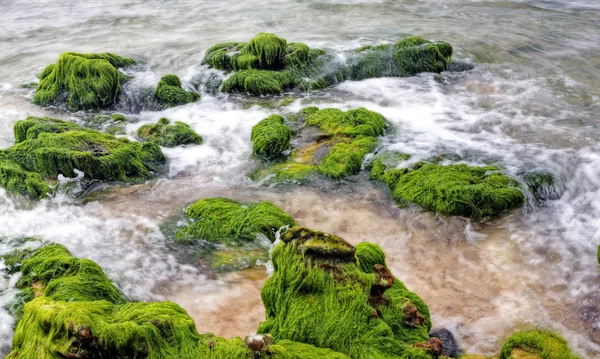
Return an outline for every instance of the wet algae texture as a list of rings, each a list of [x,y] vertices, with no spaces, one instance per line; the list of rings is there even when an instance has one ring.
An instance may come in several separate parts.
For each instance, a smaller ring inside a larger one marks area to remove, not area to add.
[[[261,121],[253,128],[252,137],[254,154],[263,160],[263,164],[251,174],[251,178],[258,180],[266,179],[273,182],[302,182],[308,180],[315,172],[333,179],[338,179],[356,174],[361,170],[364,156],[374,150],[378,143],[378,137],[383,135],[387,125],[384,117],[378,113],[361,108],[345,111],[333,108],[320,109],[313,106],[304,109],[286,120],[281,116],[273,115]],[[292,143],[288,140],[293,132]],[[289,149],[287,157],[284,151]]]
[[[192,91],[185,91],[182,87],[179,77],[173,74],[169,74],[162,77],[157,86],[156,95],[157,102],[162,105],[168,107],[172,107],[193,102],[200,99],[200,94]]]
[[[118,69],[136,64],[135,60],[110,53],[87,54],[68,52],[60,55],[56,63],[48,66],[43,70],[40,76],[40,82],[37,88],[33,102],[42,105],[66,106],[71,110],[97,109],[114,107],[121,89],[121,84],[127,80],[127,76],[123,75]]]
[[[70,122],[47,118],[29,117],[14,124],[15,145],[0,150],[0,185],[10,193],[27,196],[33,199],[45,198],[52,192],[51,183],[56,182],[59,174],[69,177],[76,177],[75,170],[83,171],[85,180],[135,182],[150,179],[166,161],[159,147],[152,143],[137,143],[105,133],[81,127]]]
[[[172,124],[167,118],[161,118],[156,124],[147,124],[140,127],[137,132],[137,138],[143,142],[150,142],[163,147],[175,147],[180,145],[197,144],[197,145],[202,144],[203,140],[201,136],[196,133],[188,124],[177,121]]]
[[[370,171],[371,179],[383,181],[390,189],[393,199],[401,206],[416,204],[426,209],[447,215],[455,215],[469,217],[480,220],[498,215],[509,209],[522,206],[525,200],[524,193],[518,188],[518,183],[499,172],[499,168],[492,166],[478,167],[459,164],[445,166],[432,163],[418,163],[411,168],[396,168],[386,165],[384,156],[375,160]]]
[[[185,310],[171,302],[134,302],[125,297],[94,262],[72,256],[66,248],[57,244],[49,244],[37,249],[16,250],[3,257],[8,273],[22,273],[17,285],[23,292],[12,307],[18,319],[11,351],[7,358],[208,358],[360,359],[367,358],[429,359],[442,358],[442,341],[428,335],[432,323],[428,308],[418,295],[410,291],[386,268],[385,255],[377,245],[364,242],[355,247],[335,235],[295,226],[284,232],[272,251],[274,272],[261,291],[267,319],[258,327],[256,336],[228,340],[209,334],[199,334]],[[534,358],[549,359],[562,358],[575,359],[564,340],[550,332],[531,331],[514,334],[502,348],[501,359]],[[203,204],[225,214],[216,217],[239,217],[219,223],[220,227],[227,227],[248,218],[248,213],[241,210],[244,205],[223,199],[214,199],[213,203]],[[196,207],[191,211],[199,213],[206,209]],[[522,352],[537,356],[520,356]]]
[[[348,61],[342,63],[334,56],[321,49],[313,49],[302,43],[289,43],[284,39],[270,33],[260,33],[248,42],[230,42],[217,44],[208,49],[202,63],[213,68],[234,73],[223,83],[222,92],[242,92],[254,95],[272,95],[295,89],[302,91],[322,89],[344,81],[387,76],[411,76],[421,72],[440,72],[444,71],[452,55],[452,46],[445,42],[431,42],[418,37],[409,37],[394,44],[375,46],[366,46],[347,54]]]
[[[235,245],[256,241],[258,236],[266,238],[271,242],[275,241],[276,233],[281,227],[295,225],[294,219],[276,206],[268,202],[255,203],[234,201],[226,198],[206,198],[198,201],[189,206],[186,214],[191,223],[180,228],[175,235],[175,241],[187,243],[203,240],[208,242]]]

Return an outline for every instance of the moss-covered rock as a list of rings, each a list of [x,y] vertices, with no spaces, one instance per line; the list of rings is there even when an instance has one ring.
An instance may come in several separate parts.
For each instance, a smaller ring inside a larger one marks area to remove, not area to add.
[[[137,132],[138,139],[145,142],[150,142],[163,147],[175,147],[180,145],[195,144],[202,144],[203,140],[201,136],[196,133],[188,124],[177,121],[171,125],[169,120],[165,118],[161,118],[156,124],[147,124],[140,127]]]
[[[579,359],[579,356],[572,353],[566,341],[557,334],[552,332],[537,330],[518,332],[512,335],[503,345],[500,355],[500,359],[527,359],[531,358],[548,359]]]
[[[259,358],[305,358],[348,359],[342,354],[306,344],[284,341],[275,344],[270,336],[251,337],[244,340],[237,338],[229,340],[209,334],[198,334],[193,321],[184,310],[174,303],[168,302],[147,303],[127,301],[96,264],[91,261],[74,257],[61,245],[49,245],[37,250],[16,252],[4,257],[11,272],[22,271],[23,276],[17,285],[24,289],[30,289],[19,321],[16,328],[10,358],[153,358],[157,359],[176,358],[254,359]]]
[[[272,115],[260,121],[260,122],[253,127],[251,137],[253,144],[253,151],[254,155],[268,159],[269,159],[281,156],[282,152],[289,148],[292,135],[290,128],[284,124],[285,120],[282,116],[276,115]]]
[[[272,256],[274,273],[263,286],[262,295],[268,319],[259,326],[258,333],[270,333],[275,340],[291,340],[333,349],[354,358],[433,358],[440,354],[432,347],[428,334],[431,324],[428,308],[418,296],[406,289],[403,283],[393,277],[384,265],[377,263],[369,269],[366,252],[380,252],[376,245],[362,246],[358,250],[337,236],[295,226],[281,237],[281,242],[273,248]],[[383,258],[378,258],[372,262],[385,262]]]
[[[263,236],[271,241],[275,241],[275,234],[282,226],[292,226],[296,224],[293,218],[269,202],[251,203],[238,202],[224,198],[207,198],[198,201],[189,206],[186,216],[193,222],[181,228],[175,234],[175,241],[190,242],[201,240],[216,243],[239,244],[255,241],[258,236]]]
[[[86,54],[68,52],[60,55],[56,63],[45,68],[40,76],[40,81],[34,97],[33,102],[42,105],[54,105],[58,106],[66,104],[72,110],[105,108],[114,106],[121,90],[121,85],[127,77],[119,72],[118,68],[125,67],[135,64],[135,60],[108,53]]]
[[[302,43],[291,43],[270,33],[259,33],[249,43],[237,42],[230,42],[215,45],[208,49],[202,63],[217,69],[237,72],[224,82],[222,89],[225,92],[243,92],[255,95],[281,94],[283,91],[297,89],[302,91],[323,89],[348,79],[357,80],[368,78],[390,76],[411,76],[420,72],[443,72],[452,56],[452,47],[446,42],[430,42],[418,37],[411,37],[394,44],[374,46],[367,46],[346,54],[347,62],[342,64],[331,54],[319,49],[312,49]]]
[[[156,97],[157,102],[163,106],[172,107],[189,103],[199,100],[201,96],[197,93],[192,91],[188,92],[183,89],[179,77],[173,74],[169,74],[162,77],[157,86]]]
[[[252,178],[259,179],[268,177],[272,180],[280,182],[292,181],[297,182],[306,180],[312,173],[317,172],[330,178],[337,179],[356,174],[361,170],[364,156],[375,149],[378,142],[377,137],[383,135],[386,124],[385,118],[378,113],[362,108],[346,111],[333,108],[321,109],[314,107],[307,107],[287,120],[295,129],[295,137],[304,140],[292,141],[292,154],[284,163],[269,163],[258,169],[252,174]],[[269,130],[271,134],[272,142],[279,145],[278,150],[284,146],[277,141],[282,141],[282,136],[279,132],[283,133],[286,129],[272,126],[285,126],[285,120],[280,116],[274,115],[258,123],[253,130],[257,132]],[[268,141],[258,142],[262,146],[267,146]]]
[[[0,184],[10,192],[28,196],[35,199],[44,198],[51,190],[47,180],[56,180],[60,173],[71,178],[76,176],[75,169],[83,172],[88,180],[110,180],[130,182],[152,178],[154,172],[166,161],[159,147],[151,143],[135,143],[123,138],[116,138],[112,135],[80,127],[69,122],[54,119],[30,117],[25,120],[17,122],[14,127],[17,143],[9,148],[0,150]]]
[[[389,169],[384,165],[381,159],[377,159],[371,170],[371,178],[385,182],[390,188],[393,197],[399,205],[403,206],[412,203],[417,204],[426,209],[448,215],[456,215],[481,219],[497,215],[509,209],[522,206],[525,200],[523,192],[517,188],[517,182],[498,172],[499,168],[491,166],[481,167],[473,167],[462,164],[443,166],[431,163],[421,163],[411,169],[405,168],[399,169],[395,168]]]

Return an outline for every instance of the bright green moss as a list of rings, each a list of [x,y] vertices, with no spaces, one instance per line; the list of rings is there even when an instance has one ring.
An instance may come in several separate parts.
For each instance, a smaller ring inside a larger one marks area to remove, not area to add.
[[[502,348],[500,355],[500,359],[518,359],[512,355],[515,349],[520,349],[528,353],[534,354],[538,355],[541,359],[579,359],[579,357],[572,353],[568,346],[567,342],[557,334],[551,332],[536,330],[520,332],[515,333],[506,341]]]
[[[203,65],[208,65],[216,69],[229,71],[232,70],[231,54],[239,52],[244,45],[245,47],[245,43],[235,42],[228,42],[215,45],[208,49],[202,62]]]
[[[350,143],[341,142],[335,145],[325,157],[318,167],[320,173],[332,178],[339,178],[358,173],[361,169],[364,156],[373,150],[379,141],[374,137],[360,137]]]
[[[68,52],[60,55],[56,63],[45,68],[40,76],[40,81],[33,102],[42,105],[60,105],[65,101],[67,106],[72,110],[87,109],[95,109],[114,106],[121,89],[121,84],[126,78],[117,69],[135,64],[135,60],[108,53],[86,54]]]
[[[190,224],[178,230],[174,240],[186,242],[201,240],[216,243],[240,244],[255,241],[259,234],[274,242],[275,234],[281,227],[296,225],[293,218],[269,202],[251,203],[242,203],[224,198],[208,198],[197,201],[188,208],[187,217],[195,221]]]
[[[312,49],[303,43],[291,43],[270,33],[260,33],[247,43],[231,42],[214,45],[207,51],[202,63],[226,71],[237,71],[223,84],[222,91],[227,92],[244,92],[254,95],[269,95],[280,94],[284,91],[296,89],[302,91],[323,89],[347,80],[358,80],[377,77],[394,77],[411,76],[420,72],[443,72],[452,55],[452,46],[444,42],[430,42],[418,37],[410,37],[395,44],[372,46],[364,46],[357,50],[347,54],[348,62],[342,65],[333,55],[319,49]]]
[[[311,49],[306,45],[301,43],[292,43],[288,44],[286,40],[269,33],[258,33],[249,43],[228,43],[218,44],[212,47],[207,51],[202,63],[218,69],[229,71],[237,71],[223,83],[222,90],[226,92],[243,92],[255,95],[269,95],[280,94],[284,91],[298,87],[304,89],[310,87],[305,78],[317,75],[317,59],[325,53],[321,50]]]
[[[69,122],[46,118],[30,117],[23,121],[18,121],[15,125],[15,133],[18,143],[9,148],[0,151],[0,184],[10,192],[29,196],[35,199],[43,198],[51,190],[44,179],[56,180],[60,173],[71,178],[76,176],[75,169],[83,171],[86,179],[127,181],[126,182],[145,180],[152,177],[152,172],[157,170],[166,161],[159,147],[150,143],[133,143],[125,139],[118,139],[109,134],[83,128]]]
[[[292,135],[291,130],[284,123],[284,117],[277,115],[272,115],[262,120],[256,125],[252,129],[251,139],[253,143],[253,151],[254,155],[266,158],[274,158],[280,156],[282,152],[289,148],[290,142]]]
[[[399,42],[394,45],[393,54],[394,62],[399,69],[409,75],[413,75],[422,72],[434,72],[438,73],[444,71],[449,60],[452,54],[452,48],[449,44],[444,42],[440,43],[433,43],[416,36],[407,38]]]
[[[156,99],[159,104],[170,107],[181,105],[193,102],[200,99],[200,95],[195,92],[190,92],[186,91],[182,88],[180,79],[175,75],[169,74],[162,77],[157,86],[156,95]]]
[[[17,252],[7,255],[11,264],[9,268],[9,273],[22,272],[22,276],[17,283],[17,288],[26,289],[36,285],[36,296],[44,296],[59,301],[86,301],[105,300],[115,304],[124,303],[125,299],[105,275],[101,268],[95,263],[86,259],[80,259],[72,256],[64,246],[56,244],[51,244],[34,251],[25,251]]]
[[[435,358],[427,349],[416,348],[415,344],[427,341],[430,324],[429,313],[422,301],[415,294],[410,292],[381,265],[375,266],[369,274],[359,269],[355,257],[355,248],[337,236],[295,226],[281,237],[282,242],[273,248],[272,259],[275,271],[262,288],[262,296],[268,318],[259,326],[258,333],[270,333],[276,341],[291,340],[334,350],[353,358]]]
[[[497,172],[498,168],[490,166],[484,167],[470,167],[464,164],[444,166],[429,163],[418,166],[411,170],[405,169],[382,170],[383,163],[379,160],[374,163],[371,173],[371,178],[383,180],[391,189],[393,198],[401,205],[412,203],[418,204],[428,210],[436,211],[442,214],[463,216],[478,219],[495,216],[509,209],[522,206],[525,199],[522,191],[516,188],[516,182]]]
[[[81,129],[81,127],[73,123],[66,121],[54,119],[46,117],[45,118],[31,117],[31,116],[23,120],[16,122],[13,128],[16,143],[22,142],[28,139],[37,139],[38,135],[42,133],[59,133]]]
[[[266,95],[281,94],[283,91],[294,87],[298,79],[290,72],[286,70],[282,71],[262,70],[248,69],[236,73],[223,82],[223,92],[244,92],[256,95]]]
[[[372,273],[375,264],[379,264],[387,267],[385,260],[385,256],[383,252],[380,247],[376,244],[371,243],[367,242],[362,242],[357,245],[355,255],[357,262],[357,264],[361,271],[368,273]]]
[[[252,175],[252,179],[260,179],[269,176],[270,180],[278,182],[302,182],[310,177],[315,170],[321,174],[331,178],[337,179],[356,174],[361,170],[364,156],[375,149],[379,140],[375,136],[383,135],[386,124],[385,118],[378,113],[361,108],[347,111],[331,108],[322,109],[312,106],[302,110],[295,116],[290,117],[290,121],[298,125],[304,125],[304,129],[298,133],[301,138],[303,130],[311,126],[319,128],[323,133],[316,141],[299,148],[294,148],[288,161],[284,163],[276,163],[264,168],[257,169]],[[288,147],[287,137],[283,137],[284,128],[280,133],[272,129],[272,141],[280,145],[276,152]],[[273,124],[277,118],[277,126],[283,126],[284,119],[280,116],[274,115],[258,123],[262,126]],[[264,147],[269,142],[260,143]]]
[[[278,37],[273,34],[260,32],[245,46],[244,50],[255,56],[258,60],[259,64],[261,68],[280,68],[283,64],[283,58],[286,54],[287,44],[286,40]]]
[[[350,357],[326,348],[319,348],[312,345],[285,340],[282,340],[271,346],[272,358],[275,359],[317,359],[315,358],[324,359],[350,359]]]
[[[597,256],[598,263],[600,266],[600,245],[598,245],[598,249]]]
[[[163,147],[175,147],[180,145],[195,144],[202,144],[203,140],[201,136],[196,133],[188,124],[177,121],[172,125],[167,118],[162,118],[155,124],[147,124],[140,127],[137,132],[137,137],[142,141],[150,142]]]
[[[319,110],[315,107],[310,107],[305,109],[301,112],[306,115],[306,121],[307,125],[317,126],[327,133],[331,136],[343,136],[356,137],[361,135],[374,137],[382,135],[386,125],[385,119],[381,114],[362,108],[351,110],[344,112],[338,109],[330,108]]]

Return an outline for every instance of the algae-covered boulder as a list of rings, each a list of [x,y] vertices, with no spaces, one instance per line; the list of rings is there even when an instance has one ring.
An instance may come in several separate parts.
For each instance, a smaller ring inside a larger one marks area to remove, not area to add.
[[[316,49],[311,49],[303,43],[289,43],[284,39],[269,33],[259,33],[247,43],[235,42],[224,43],[215,45],[208,49],[202,63],[217,69],[236,72],[223,83],[222,90],[226,92],[245,92],[255,95],[266,95],[279,94],[286,90],[295,88],[306,89],[310,88],[311,82],[308,78],[315,75],[321,63],[318,59],[326,52]]]
[[[272,115],[260,121],[260,122],[253,127],[251,137],[253,144],[253,151],[254,155],[268,159],[280,156],[282,152],[289,148],[290,142],[292,135],[290,128],[284,124],[285,120],[282,116],[276,115]]]
[[[182,87],[179,77],[173,74],[169,74],[162,77],[157,86],[156,94],[155,94],[157,102],[163,106],[172,107],[189,103],[199,100],[201,96],[197,93],[192,91],[185,91]]]
[[[147,358],[160,359],[171,358],[194,359],[198,358],[217,359],[255,359],[259,358],[300,359],[318,358],[331,359],[349,359],[344,355],[325,348],[318,348],[312,345],[285,340],[275,343],[270,335],[250,337],[243,340],[238,337],[228,340],[209,334],[198,334],[193,321],[181,307],[171,302],[161,302],[149,303],[128,301],[108,279],[98,265],[91,261],[74,257],[61,245],[52,244],[33,251],[27,250],[14,252],[4,257],[11,274],[21,270],[23,275],[17,286],[30,293],[26,296],[20,296],[27,302],[24,306],[16,328],[11,352],[6,358],[40,358],[44,359],[65,358]]]
[[[56,63],[45,68],[40,76],[40,81],[33,100],[35,104],[60,106],[65,104],[73,111],[84,109],[97,109],[115,106],[120,91],[122,82],[126,81],[127,77],[119,72],[119,68],[135,64],[135,60],[109,53],[87,54],[68,52],[60,55]]]
[[[337,236],[299,227],[294,227],[281,236],[281,242],[274,247],[272,253],[274,273],[263,286],[262,296],[268,318],[259,326],[258,333],[269,333],[277,341],[286,339],[332,349],[345,354],[352,358],[436,358],[440,353],[439,340],[428,336],[431,322],[428,308],[418,296],[407,289],[402,282],[396,279],[384,265],[385,259],[375,245],[363,246],[356,248]]]
[[[17,144],[0,151],[0,184],[9,192],[28,196],[35,199],[44,198],[51,191],[48,181],[55,181],[60,173],[70,178],[76,176],[75,170],[83,171],[85,179],[130,182],[149,179],[166,161],[159,147],[151,143],[135,143],[123,138],[117,138],[112,135],[81,127],[69,122],[47,118],[30,117],[25,120],[17,122],[14,127]]]
[[[445,70],[452,56],[452,47],[449,43],[428,41],[418,37],[409,37],[395,44],[363,47],[345,54],[346,62],[340,62],[338,57],[319,49],[313,49],[302,43],[289,43],[284,39],[269,33],[259,33],[247,43],[241,42],[228,42],[215,45],[208,49],[202,63],[214,68],[235,73],[224,82],[222,88],[224,92],[243,92],[255,95],[265,95],[280,94],[284,91],[296,89],[302,91],[322,89],[346,80],[360,80],[368,78],[390,76],[411,76],[421,72],[440,72]]]
[[[259,235],[271,241],[275,241],[275,233],[282,227],[295,225],[294,219],[274,205],[268,202],[253,203],[239,202],[224,198],[208,198],[197,201],[188,207],[187,216],[192,222],[178,230],[175,235],[175,241],[194,242],[200,240],[216,243],[239,244],[255,241]]]
[[[500,355],[500,359],[580,359],[580,357],[572,353],[567,342],[556,333],[539,330],[529,330],[531,331],[518,332],[512,335],[503,345]]]
[[[413,203],[429,210],[448,215],[455,215],[482,219],[497,215],[509,209],[522,206],[525,200],[523,192],[517,188],[517,182],[498,172],[499,168],[494,166],[476,167],[463,164],[444,166],[432,163],[421,163],[411,168],[388,168],[379,157],[374,163],[371,170],[371,178],[375,180],[381,180],[389,186],[393,198],[399,205],[403,206]]]
[[[267,178],[277,182],[298,181],[302,182],[316,172],[333,179],[337,179],[356,174],[361,170],[364,156],[374,150],[378,142],[378,136],[383,135],[386,124],[385,118],[381,114],[362,108],[345,111],[333,108],[319,109],[313,106],[304,109],[294,116],[290,116],[288,123],[294,127],[295,131],[291,154],[287,160],[267,163],[261,168],[257,169],[250,177],[257,179]],[[253,129],[253,137],[255,152],[264,148],[275,148],[274,152],[281,153],[282,149],[287,148],[285,139],[288,133],[282,120],[282,116],[273,115],[257,124]]]
[[[201,136],[196,133],[188,124],[177,121],[171,124],[169,120],[165,118],[161,118],[156,124],[147,124],[140,127],[137,132],[138,139],[145,142],[150,142],[163,147],[175,147],[180,145],[195,144],[202,144],[203,140]]]

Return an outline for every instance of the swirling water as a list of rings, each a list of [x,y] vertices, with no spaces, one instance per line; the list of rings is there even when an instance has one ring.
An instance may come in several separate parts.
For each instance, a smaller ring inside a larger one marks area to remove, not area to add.
[[[557,176],[560,197],[484,224],[438,217],[412,209],[397,209],[382,188],[358,178],[321,188],[264,188],[246,178],[255,163],[250,159],[250,132],[253,125],[275,111],[256,106],[249,108],[235,96],[204,94],[200,102],[159,112],[146,111],[135,115],[141,122],[129,125],[128,132],[163,116],[188,123],[205,138],[205,145],[163,150],[169,159],[169,175],[146,184],[116,189],[85,203],[62,195],[27,207],[0,193],[0,252],[8,251],[12,241],[28,235],[66,245],[75,255],[95,260],[128,296],[141,300],[172,300],[182,304],[196,320],[199,330],[229,336],[250,334],[263,315],[258,291],[266,275],[259,270],[215,277],[199,264],[189,262],[160,230],[185,205],[198,198],[221,195],[239,199],[270,200],[292,214],[303,225],[339,234],[354,243],[365,240],[379,243],[387,254],[393,273],[426,300],[433,314],[434,325],[451,328],[468,352],[496,353],[505,335],[532,324],[560,331],[584,358],[600,356],[600,277],[595,254],[600,240],[600,7],[596,1],[386,0],[273,1],[111,0],[102,2],[62,0],[7,0],[0,2],[0,148],[13,144],[12,124],[29,115],[45,115],[78,121],[76,116],[31,105],[31,90],[21,88],[64,51],[96,52],[110,51],[142,60],[145,69],[136,81],[153,84],[165,73],[178,73],[188,85],[208,70],[199,65],[205,50],[214,43],[232,40],[247,40],[260,31],[273,32],[289,40],[338,51],[370,44],[395,41],[409,35],[448,41],[455,47],[455,58],[473,62],[473,71],[347,82],[326,91],[303,95],[284,109],[291,112],[309,104],[347,109],[362,106],[381,113],[399,129],[383,138],[383,146],[412,154],[414,161],[443,153],[460,154],[467,163],[498,162],[513,176],[528,168],[545,169]],[[0,308],[0,356],[9,350],[14,320]],[[0,305],[14,297],[15,277],[0,276]]]

